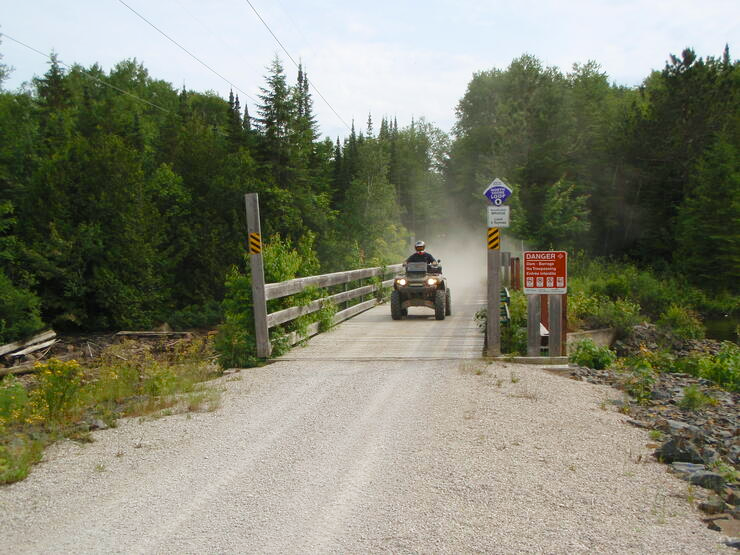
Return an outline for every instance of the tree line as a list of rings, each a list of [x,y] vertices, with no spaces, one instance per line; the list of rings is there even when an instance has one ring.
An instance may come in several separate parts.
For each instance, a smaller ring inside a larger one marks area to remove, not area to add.
[[[738,291],[740,274],[740,69],[726,46],[722,56],[703,59],[687,48],[680,56],[671,56],[663,71],[653,71],[637,89],[613,85],[595,61],[576,65],[566,74],[527,54],[512,61],[507,68],[476,72],[457,108],[457,125],[445,173],[447,186],[458,204],[480,221],[479,207],[469,200],[478,196],[494,175],[505,179],[516,191],[511,203],[515,219],[512,231],[537,246],[578,249],[594,255],[628,258],[661,271],[678,272],[708,289]]]
[[[400,128],[395,119],[382,118],[377,133],[370,115],[365,129],[352,131],[344,141],[320,138],[306,73],[301,66],[292,85],[279,59],[269,65],[255,114],[250,114],[233,92],[226,100],[215,94],[173,88],[169,83],[153,78],[137,60],[122,61],[106,74],[99,66],[63,68],[53,55],[47,72],[21,91],[0,93],[0,342],[14,340],[48,325],[60,330],[95,330],[145,328],[165,321],[180,327],[210,326],[219,321],[226,277],[232,267],[242,265],[247,241],[243,196],[247,191],[260,193],[264,237],[314,251],[318,266],[311,271],[333,271],[397,261],[405,254],[412,233],[421,232],[443,203],[433,198],[443,194],[441,174],[434,165],[443,133],[422,120]],[[10,69],[0,64],[0,85]]]
[[[740,277],[739,67],[726,49],[721,57],[701,59],[689,48],[634,88],[615,85],[595,62],[574,65],[568,74],[524,54],[508,66],[475,73],[458,105],[452,137],[421,118],[402,127],[391,116],[368,120],[341,140],[320,137],[306,71],[301,66],[292,84],[278,57],[268,67],[255,115],[242,106],[237,94],[224,99],[213,93],[179,89],[154,77],[136,60],[123,60],[107,73],[99,66],[63,68],[53,56],[47,72],[20,91],[0,91],[0,342],[16,339],[48,325],[60,330],[97,330],[148,327],[164,321],[180,327],[211,326],[221,318],[227,275],[244,264],[245,240],[244,192],[259,192],[264,236],[312,261],[298,272],[326,272],[400,261],[413,236],[428,238],[461,222],[484,221],[482,190],[496,176],[512,186],[513,233],[537,247],[577,249],[593,255],[621,257],[685,276],[710,290],[736,292]],[[10,70],[0,63],[0,86]]]

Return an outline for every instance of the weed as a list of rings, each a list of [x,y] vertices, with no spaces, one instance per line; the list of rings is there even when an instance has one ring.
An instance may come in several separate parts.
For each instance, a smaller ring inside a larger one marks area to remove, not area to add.
[[[101,473],[105,471],[106,469],[106,468],[105,464],[101,463],[97,463],[95,467],[95,471]]]
[[[37,387],[31,393],[31,405],[35,411],[45,417],[49,423],[58,423],[65,419],[76,406],[82,385],[83,372],[78,362],[74,360],[65,362],[52,358],[47,363],[36,363],[38,379]]]
[[[511,383],[517,383],[520,381],[520,377],[513,371],[511,371],[510,375],[510,379]]]
[[[186,402],[186,408],[188,412],[212,412],[220,407],[221,401],[220,392],[214,389],[209,388],[201,391],[192,392],[188,394]]]
[[[659,430],[653,429],[649,431],[649,436],[651,440],[656,441],[662,441],[664,436],[663,432]]]
[[[720,460],[718,460],[710,466],[712,470],[719,474],[724,478],[727,483],[737,483],[740,479],[740,471]]]
[[[679,401],[679,406],[684,409],[691,411],[698,410],[717,403],[717,401],[711,397],[705,394],[695,385],[690,385],[683,389],[683,398]]]
[[[653,368],[645,358],[641,357],[634,357],[632,358],[618,361],[617,368],[620,377],[619,381],[621,387],[639,403],[644,404],[649,399],[652,388],[655,382],[655,372]]]
[[[3,438],[3,442],[0,445],[0,484],[7,484],[23,480],[28,475],[31,466],[41,460],[43,452],[43,442],[22,436],[16,436],[9,438]]]

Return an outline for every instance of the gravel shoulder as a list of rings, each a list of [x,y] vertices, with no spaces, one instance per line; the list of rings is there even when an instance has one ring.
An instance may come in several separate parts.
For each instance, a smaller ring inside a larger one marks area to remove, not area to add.
[[[735,553],[723,545],[721,535],[706,528],[688,501],[688,485],[651,459],[647,432],[627,425],[612,403],[622,395],[612,388],[564,379],[532,366],[476,361],[306,361],[280,362],[220,379],[224,405],[215,412],[173,416],[154,420],[125,419],[116,429],[95,432],[93,444],[60,443],[52,447],[26,481],[0,488],[0,553],[246,553],[432,552],[549,553]]]

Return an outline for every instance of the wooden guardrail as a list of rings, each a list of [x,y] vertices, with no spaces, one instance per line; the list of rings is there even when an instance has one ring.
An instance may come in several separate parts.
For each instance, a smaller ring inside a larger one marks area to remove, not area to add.
[[[402,267],[402,263],[385,267],[374,267],[300,278],[278,283],[265,284],[258,196],[257,192],[244,195],[245,199],[251,271],[257,357],[266,358],[270,356],[272,348],[269,337],[269,328],[291,321],[303,315],[318,311],[328,302],[340,303],[375,293],[379,288],[377,284],[364,285],[314,301],[305,306],[296,306],[268,314],[267,309],[267,301],[284,297],[298,293],[309,287],[323,288],[381,276],[380,288],[391,286],[392,280],[381,281],[384,276],[399,271]],[[379,302],[376,297],[359,303],[336,313],[331,323],[336,324],[373,307]],[[289,337],[290,345],[319,332],[319,323],[308,325],[307,333],[300,335],[294,332]]]
[[[394,274],[402,269],[402,263],[389,266],[360,269],[295,279],[283,282],[264,285],[266,301],[289,296],[303,291],[309,287],[316,287],[321,288],[349,283],[361,280],[381,276],[380,284],[363,285],[332,295],[315,300],[305,306],[297,306],[266,314],[266,325],[268,329],[319,310],[329,302],[338,304],[376,293],[379,289],[392,286],[393,279],[382,280],[383,277]],[[337,324],[375,306],[380,301],[375,297],[337,312],[332,318],[332,325]],[[305,335],[301,335],[293,331],[289,336],[289,343],[292,345],[319,332],[319,322],[309,325]]]

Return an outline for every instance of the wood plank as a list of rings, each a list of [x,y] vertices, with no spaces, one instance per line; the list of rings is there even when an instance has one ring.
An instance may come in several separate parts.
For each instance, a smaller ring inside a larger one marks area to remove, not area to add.
[[[37,344],[30,346],[25,349],[10,354],[9,357],[19,357],[27,355],[50,346],[58,342],[55,338],[50,340],[39,344]]]
[[[356,298],[364,295],[373,293],[377,290],[377,286],[373,285],[368,285],[312,301],[309,305],[293,307],[272,313],[268,315],[267,320],[268,328],[272,328],[285,322],[293,320],[305,314],[309,314],[318,311],[327,301],[331,301],[336,304]]]
[[[382,274],[388,274],[400,271],[403,267],[402,263],[385,267],[377,267],[346,271],[294,279],[283,282],[268,284],[265,285],[265,291],[266,299],[269,300],[280,298],[300,292],[306,288],[312,286],[322,288],[376,276]]]
[[[186,336],[190,335],[190,332],[174,331],[119,331],[114,335],[125,337],[156,337],[179,336]]]
[[[337,313],[333,319],[333,326],[374,307],[378,302],[375,298],[358,304]],[[319,325],[318,321],[308,326],[306,336],[300,336],[295,332],[291,332],[288,336],[290,345],[294,345],[302,340],[306,339],[318,334]]]
[[[23,348],[29,346],[45,341],[47,341],[52,338],[56,337],[56,333],[52,330],[47,330],[25,341],[20,341],[7,344],[0,346],[0,356]]]

